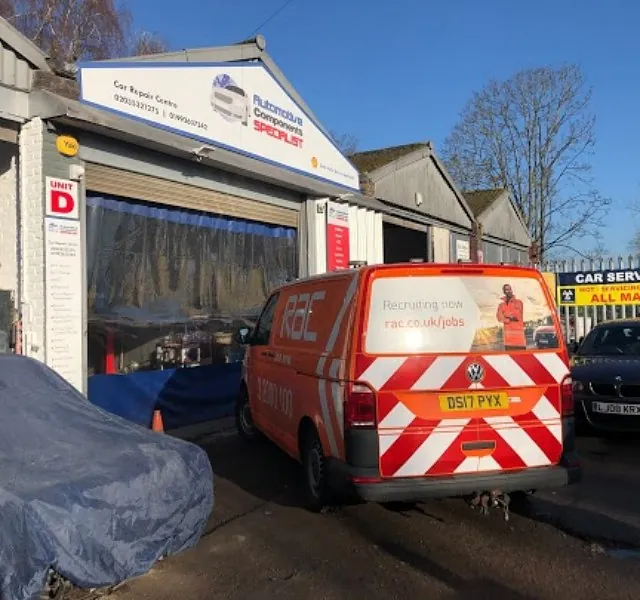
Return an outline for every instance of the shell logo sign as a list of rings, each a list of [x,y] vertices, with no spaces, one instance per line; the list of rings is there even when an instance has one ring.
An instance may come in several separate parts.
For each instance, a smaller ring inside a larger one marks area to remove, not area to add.
[[[318,161],[317,157],[313,156],[311,160],[311,164],[314,169],[318,167]]]

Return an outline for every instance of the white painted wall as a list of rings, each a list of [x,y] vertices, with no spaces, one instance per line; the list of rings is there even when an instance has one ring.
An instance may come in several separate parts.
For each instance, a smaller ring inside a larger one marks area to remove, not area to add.
[[[383,249],[382,214],[368,209],[350,205],[349,210],[350,261],[365,261],[369,264],[383,264]],[[306,209],[308,240],[308,254],[307,261],[309,276],[326,272],[326,210],[327,198],[307,200]]]
[[[7,143],[0,143],[0,211],[1,219],[0,234],[0,290],[8,290],[16,293],[18,283],[17,250],[17,149],[15,145]]]
[[[44,273],[44,188],[43,165],[43,123],[41,119],[35,118],[24,125],[21,130],[19,148],[20,172],[20,214],[22,237],[22,245],[21,249],[22,261],[20,275],[22,279],[23,351],[28,356],[44,362],[45,358],[45,306]]]
[[[450,231],[446,229],[434,226],[432,226],[433,259],[433,262],[438,263],[450,263],[451,259],[451,240]]]

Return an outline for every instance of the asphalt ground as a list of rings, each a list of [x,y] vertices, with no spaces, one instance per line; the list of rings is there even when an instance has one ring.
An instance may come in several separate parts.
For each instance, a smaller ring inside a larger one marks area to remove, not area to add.
[[[196,548],[161,562],[152,572],[117,589],[110,597],[118,600],[293,599],[477,599],[640,599],[640,440],[629,439],[603,440],[591,435],[578,440],[586,474],[583,484],[556,492],[536,495],[506,521],[498,510],[484,518],[460,500],[434,501],[408,508],[374,505],[352,505],[314,515],[301,507],[298,466],[271,444],[248,447],[232,432],[223,432],[203,441],[215,470],[216,505],[205,534]]]

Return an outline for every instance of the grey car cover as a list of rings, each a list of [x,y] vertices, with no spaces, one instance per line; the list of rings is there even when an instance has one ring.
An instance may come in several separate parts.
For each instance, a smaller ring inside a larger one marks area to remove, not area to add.
[[[43,587],[48,569],[53,568],[77,586],[88,588],[108,586],[147,572],[160,557],[175,554],[195,545],[201,536],[213,506],[213,476],[207,454],[195,445],[145,429],[93,406],[75,389],[48,367],[32,359],[13,355],[0,355],[0,600],[29,600],[37,598]]]

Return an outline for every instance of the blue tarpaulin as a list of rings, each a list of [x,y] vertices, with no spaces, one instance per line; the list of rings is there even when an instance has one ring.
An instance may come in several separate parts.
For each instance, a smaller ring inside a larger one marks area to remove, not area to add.
[[[112,413],[123,417],[145,427],[150,426],[154,409],[161,410],[166,429],[172,429],[225,417],[231,415],[240,387],[241,362],[235,362],[188,368],[141,372],[122,375],[95,375],[89,379],[88,398],[94,404]]]
[[[194,545],[201,536],[213,506],[213,476],[207,454],[195,445],[142,428],[92,405],[78,392],[49,368],[31,359],[13,355],[0,355],[0,404],[3,408],[0,423],[0,600],[33,600],[42,590],[48,568],[53,568],[77,586],[87,588],[108,586],[147,572],[160,557],[177,553]]]

